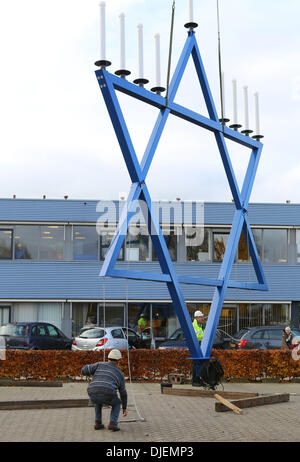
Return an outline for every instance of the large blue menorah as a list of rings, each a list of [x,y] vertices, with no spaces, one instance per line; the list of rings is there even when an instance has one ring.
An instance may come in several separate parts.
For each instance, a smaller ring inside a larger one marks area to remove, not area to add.
[[[233,288],[255,290],[268,290],[264,274],[248,219],[247,212],[250,197],[263,145],[259,141],[227,127],[219,121],[193,29],[191,28],[169,87],[168,98],[162,97],[159,90],[155,93],[129,82],[124,78],[112,74],[106,71],[105,66],[95,72],[132,182],[126,205],[121,214],[115,234],[100,272],[100,277],[111,277],[141,280],[158,281],[166,283],[192,358],[197,371],[210,357],[214,339],[227,288]],[[146,183],[146,178],[169,114],[176,116],[214,133],[235,205],[235,210],[232,226],[218,278],[193,277],[177,275],[170,257],[164,237],[154,210]],[[136,201],[142,201],[145,205],[143,213],[158,259],[162,273],[155,273],[126,270],[114,267],[125,238],[130,221],[136,212]],[[160,109],[159,114],[141,162],[139,164],[116,94],[117,90]],[[215,287],[213,297],[201,345],[197,339],[182,292],[180,284],[206,285]],[[206,117],[173,102],[190,56],[192,57],[210,118]],[[229,280],[240,237],[243,231],[258,282],[244,282]],[[225,139],[230,139],[252,150],[241,192],[238,186],[226,145]]]

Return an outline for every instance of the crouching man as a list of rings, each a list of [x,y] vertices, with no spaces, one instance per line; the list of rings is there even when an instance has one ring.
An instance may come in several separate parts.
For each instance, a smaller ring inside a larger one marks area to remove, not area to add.
[[[118,362],[122,356],[120,350],[114,349],[110,351],[108,358],[108,362],[99,362],[91,365],[87,365],[82,368],[82,375],[93,376],[87,390],[89,396],[94,405],[95,411],[95,425],[94,427],[96,430],[105,428],[102,422],[102,408],[103,404],[111,406],[110,422],[108,426],[108,430],[117,431],[121,429],[118,426],[118,419],[122,403],[123,416],[127,416],[127,394],[125,384],[125,378],[123,373],[118,366]],[[118,396],[118,390],[120,395],[120,400]]]

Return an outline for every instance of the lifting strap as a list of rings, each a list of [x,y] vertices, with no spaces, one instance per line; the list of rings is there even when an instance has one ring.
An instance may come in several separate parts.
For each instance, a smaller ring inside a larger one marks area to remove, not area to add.
[[[166,100],[166,107],[168,107],[168,102],[169,86],[170,80],[171,60],[172,55],[173,35],[174,26],[175,8],[175,0],[173,2],[172,8],[171,23],[170,35],[169,50],[168,64],[167,77],[167,81]]]

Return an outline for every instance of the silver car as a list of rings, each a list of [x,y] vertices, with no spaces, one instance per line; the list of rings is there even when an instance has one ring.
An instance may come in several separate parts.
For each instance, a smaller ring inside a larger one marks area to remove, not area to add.
[[[111,349],[115,348],[120,349],[128,349],[128,344],[127,339],[124,334],[123,327],[108,327],[104,328],[98,327],[94,327],[83,331],[79,336],[74,338],[72,345],[72,350],[90,350]]]

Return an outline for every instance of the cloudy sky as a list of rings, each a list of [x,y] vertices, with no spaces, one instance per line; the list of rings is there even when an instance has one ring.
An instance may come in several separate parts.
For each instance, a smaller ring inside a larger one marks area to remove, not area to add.
[[[47,198],[102,199],[116,199],[130,188],[129,178],[94,72],[94,61],[99,59],[99,0],[13,0],[1,0],[0,33],[1,66],[0,81],[0,134],[1,170],[0,197],[40,198],[45,194]],[[232,119],[232,79],[238,79],[239,123],[244,124],[242,88],[248,84],[251,128],[254,128],[254,93],[259,91],[261,131],[264,135],[264,148],[251,198],[251,202],[300,202],[300,151],[298,139],[300,115],[300,0],[220,0],[222,51],[222,63],[225,76],[225,105],[227,116]],[[231,201],[231,195],[213,134],[170,116],[147,179],[151,197],[156,200],[180,197],[184,200]],[[119,69],[119,12],[126,14],[126,66],[131,72],[129,80],[137,79],[137,23],[144,25],[145,76],[150,80],[149,88],[155,85],[154,33],[161,33],[161,52],[162,84],[166,82],[172,0],[106,0],[107,58],[112,61],[111,72]],[[218,74],[218,54],[216,0],[194,0],[195,21],[199,24],[196,35],[217,109],[220,109]],[[141,158],[157,116],[158,111],[121,94],[120,101],[137,154]],[[193,66],[189,63],[175,101],[203,114],[207,114]],[[173,71],[186,39],[185,23],[188,19],[188,0],[176,0],[174,39],[172,66]],[[240,184],[243,178],[250,151],[228,141],[228,149]]]

